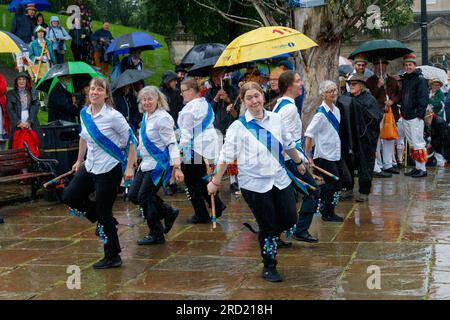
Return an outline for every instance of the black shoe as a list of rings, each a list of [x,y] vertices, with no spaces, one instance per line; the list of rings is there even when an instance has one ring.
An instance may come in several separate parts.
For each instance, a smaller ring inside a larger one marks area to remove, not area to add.
[[[175,221],[179,214],[179,210],[175,208],[170,208],[164,220],[165,227],[164,232],[164,234],[167,234],[171,229]]]
[[[392,167],[383,171],[391,174],[399,174],[400,172],[400,170],[396,168]]]
[[[230,191],[232,192],[236,192],[240,191],[240,189],[238,183],[235,182],[231,184],[230,187]]]
[[[415,168],[410,171],[406,173],[403,174],[406,176],[411,176],[417,172],[418,170]]]
[[[322,220],[328,222],[343,222],[344,220],[343,218],[339,216],[334,213],[327,215],[322,215]]]
[[[187,223],[190,224],[207,224],[211,222],[209,218],[209,220],[201,220],[195,215],[193,216],[187,220]]]
[[[4,222],[4,218],[2,217],[0,217],[0,224],[3,224]]]
[[[388,178],[392,177],[392,174],[388,173],[384,171],[376,172],[374,170],[373,175],[373,177],[376,178]]]
[[[427,172],[422,170],[418,170],[410,176],[413,178],[418,178],[425,177],[427,176]]]
[[[294,234],[293,238],[298,241],[301,241],[311,243],[316,243],[320,241],[318,239],[314,237],[306,231],[300,234]]]
[[[278,237],[277,244],[277,248],[291,248],[292,246],[292,242],[286,242],[283,240],[279,238]]]
[[[164,236],[159,237],[155,237],[151,235],[147,235],[141,240],[139,240],[137,241],[138,245],[148,245],[159,244],[163,244],[165,243],[165,239]]]
[[[282,277],[281,276],[278,272],[275,266],[271,267],[265,267],[263,268],[262,277],[264,279],[267,281],[272,282],[280,282],[282,281]]]
[[[94,264],[93,267],[95,269],[99,269],[116,268],[121,266],[122,265],[122,261],[119,255],[113,258],[106,258],[106,257]]]

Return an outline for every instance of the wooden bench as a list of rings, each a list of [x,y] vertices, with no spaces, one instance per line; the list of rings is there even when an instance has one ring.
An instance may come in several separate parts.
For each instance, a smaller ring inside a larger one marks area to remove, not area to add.
[[[25,148],[4,151],[0,151],[0,184],[15,182],[20,182],[31,185],[31,198],[35,200],[37,191],[41,188],[44,182],[56,176],[56,166],[58,165],[58,161],[54,159],[41,159],[34,156],[30,151],[28,145],[24,142]],[[23,169],[27,169],[27,173],[23,173]]]

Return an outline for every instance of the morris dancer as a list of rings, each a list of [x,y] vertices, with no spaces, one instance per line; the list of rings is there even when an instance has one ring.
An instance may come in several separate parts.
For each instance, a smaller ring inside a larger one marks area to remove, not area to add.
[[[187,195],[193,206],[195,213],[188,221],[188,223],[209,223],[211,219],[205,204],[205,199],[211,208],[211,199],[206,188],[208,182],[206,168],[204,159],[212,164],[218,158],[218,136],[213,126],[214,117],[214,113],[211,106],[204,98],[200,97],[200,87],[195,79],[190,78],[185,80],[181,84],[181,93],[186,104],[179,114],[178,123],[181,132],[180,143],[183,153],[183,162],[182,169],[185,176],[185,182],[187,189]],[[219,218],[226,207],[217,194],[215,197],[216,217]]]
[[[137,171],[128,195],[129,199],[135,204],[141,206],[149,228],[150,233],[137,243],[141,245],[161,244],[165,242],[164,234],[168,233],[171,229],[180,211],[163,202],[157,193],[161,186],[167,186],[172,176],[179,182],[183,181],[184,177],[181,171],[181,160],[174,130],[174,120],[168,112],[169,108],[166,98],[159,89],[153,86],[147,86],[140,91],[138,98],[140,112],[144,114],[141,124],[139,138],[139,151],[142,161]],[[173,172],[171,168],[171,159],[173,163]],[[163,227],[161,219],[165,222]]]
[[[293,71],[285,71],[279,78],[278,83],[279,89],[282,96],[274,107],[273,112],[280,114],[285,131],[295,140],[297,149],[302,160],[307,162],[308,160],[302,148],[302,123],[294,100],[301,95],[302,87],[302,82],[299,74]],[[302,185],[297,190],[304,195],[303,202],[298,214],[299,216],[294,237],[297,241],[314,242],[318,242],[318,239],[312,236],[308,231],[317,208],[318,202],[320,195],[320,189],[311,174],[307,171],[303,175],[298,172],[295,164],[289,156],[285,154],[285,161],[286,167],[300,179],[317,189],[314,191],[310,189],[306,190]]]
[[[237,159],[239,173],[238,177],[243,197],[253,213],[259,226],[259,241],[264,265],[262,276],[267,281],[276,282],[283,281],[276,268],[277,240],[282,231],[287,230],[291,231],[297,221],[295,193],[291,178],[296,179],[292,173],[285,168],[284,158],[282,154],[283,149],[292,158],[301,174],[305,174],[306,170],[295,148],[295,141],[284,131],[282,121],[279,115],[264,109],[264,92],[256,82],[250,82],[243,85],[240,94],[241,100],[246,109],[245,114],[232,124],[227,131],[226,138],[219,157],[217,172],[208,186],[208,192],[213,195],[218,189],[222,177],[227,167],[227,163],[232,163]]]
[[[331,81],[325,81],[320,84],[319,93],[324,99],[321,105],[317,108],[317,112],[314,116],[305,133],[306,140],[305,143],[305,151],[311,164],[315,164],[338,177],[342,177],[342,175],[344,165],[341,159],[341,142],[339,134],[340,118],[340,111],[334,104],[338,94],[338,89],[336,84]],[[326,183],[321,189],[318,211],[321,213],[323,221],[337,222],[342,222],[343,218],[335,214],[335,209],[339,199],[339,194],[341,187],[340,180],[335,180],[326,175],[322,175]],[[314,140],[315,147],[314,156],[311,151]]]
[[[119,254],[121,250],[117,230],[118,221],[113,217],[112,209],[123,174],[126,181],[132,179],[136,162],[136,150],[134,145],[136,140],[125,118],[117,111],[113,107],[109,83],[105,79],[95,78],[90,82],[89,97],[91,104],[82,109],[80,116],[81,120],[81,128],[78,159],[72,167],[77,173],[63,194],[63,202],[72,208],[71,214],[84,215],[93,223],[97,222],[96,233],[104,243],[104,258],[92,266],[96,269],[103,269],[121,266],[122,262]],[[90,196],[95,190],[95,200],[91,200]]]

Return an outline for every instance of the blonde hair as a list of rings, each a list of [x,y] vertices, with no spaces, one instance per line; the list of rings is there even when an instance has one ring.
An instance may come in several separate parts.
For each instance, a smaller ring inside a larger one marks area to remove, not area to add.
[[[243,115],[247,109],[246,105],[245,107],[244,99],[246,92],[250,90],[256,90],[262,94],[264,100],[264,92],[260,85],[258,83],[254,82],[247,82],[241,87],[240,92],[241,106],[240,115]]]
[[[279,79],[279,78],[284,71],[283,69],[282,71],[282,69],[278,67],[274,69],[270,72],[269,80],[273,78],[275,78]]]
[[[196,93],[199,93],[200,92],[200,88],[199,84],[196,79],[192,78],[187,78],[181,82],[181,85],[185,86],[189,89],[193,89]]]
[[[89,87],[93,85],[97,87],[101,87],[101,88],[105,89],[107,96],[105,100],[105,104],[110,107],[113,108],[115,108],[114,102],[113,100],[109,82],[105,79],[100,77],[96,77],[91,80],[89,84]],[[89,105],[90,103],[90,101],[86,101],[88,102]]]
[[[144,113],[144,112],[141,101],[144,97],[145,96],[151,96],[157,100],[157,108],[162,110],[169,111],[169,106],[167,100],[165,96],[157,87],[153,86],[146,86],[139,92],[137,100],[138,100],[139,106],[138,104],[139,111],[140,113]]]

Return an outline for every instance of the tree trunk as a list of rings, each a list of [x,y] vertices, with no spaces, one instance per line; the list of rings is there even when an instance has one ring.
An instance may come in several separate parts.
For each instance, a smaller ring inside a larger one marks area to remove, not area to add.
[[[341,36],[333,33],[333,22],[328,19],[326,8],[322,7],[317,8],[299,9],[294,10],[294,27],[316,42],[319,46],[308,50],[301,52],[301,61],[297,66],[301,65],[300,71],[302,80],[305,85],[305,90],[306,96],[303,104],[302,119],[304,131],[310,122],[322,100],[318,93],[320,83],[325,80],[330,80],[336,82],[339,87],[338,69],[340,48],[341,44]]]

